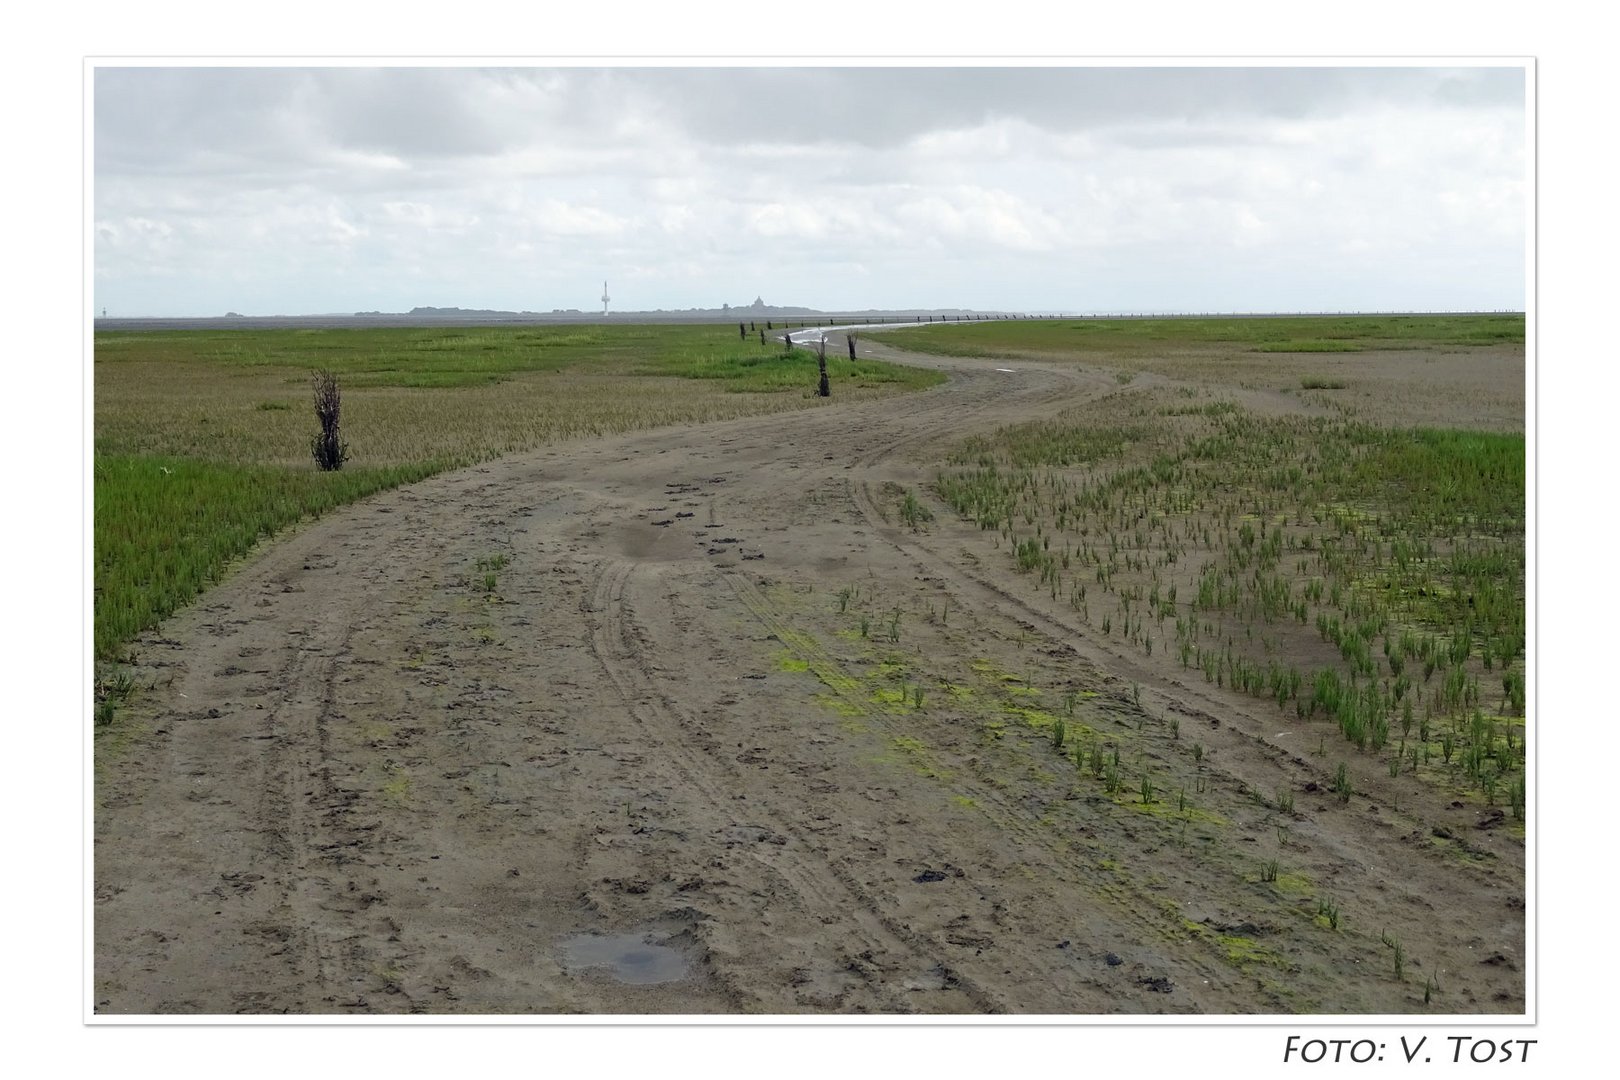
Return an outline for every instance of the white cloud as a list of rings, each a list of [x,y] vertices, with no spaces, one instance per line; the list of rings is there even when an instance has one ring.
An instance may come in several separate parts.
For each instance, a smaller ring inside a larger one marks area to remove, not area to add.
[[[658,224],[664,231],[672,234],[686,232],[697,220],[697,216],[691,206],[680,204],[662,206],[657,213]]]
[[[1046,251],[1061,242],[1063,230],[1054,216],[1007,192],[973,187],[962,187],[909,199],[898,208],[898,216],[908,229],[955,242],[1024,251]]]
[[[490,70],[452,69],[110,69],[97,72],[95,193],[97,304],[128,313],[358,309],[458,302],[480,307],[588,307],[603,274],[637,284],[619,307],[681,307],[767,299],[820,306],[1086,306],[1085,298],[1123,295],[1123,306],[1165,309],[1242,288],[1232,305],[1265,308],[1310,288],[1323,308],[1426,306],[1434,266],[1448,267],[1445,297],[1472,288],[1485,308],[1523,305],[1525,215],[1523,79],[1520,72],[1288,69],[762,69]]]
[[[594,206],[570,204],[556,199],[546,199],[529,214],[531,223],[541,231],[567,237],[601,237],[622,235],[632,226],[630,219],[613,214]]]
[[[387,201],[382,204],[383,215],[388,224],[411,229],[462,234],[477,226],[481,218],[475,213],[453,208],[446,208],[413,201]]]

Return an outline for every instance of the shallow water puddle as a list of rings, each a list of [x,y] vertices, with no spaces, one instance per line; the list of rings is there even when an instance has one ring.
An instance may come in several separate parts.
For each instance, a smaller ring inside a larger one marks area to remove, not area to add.
[[[688,973],[687,960],[682,953],[668,946],[651,942],[649,933],[605,934],[584,933],[565,939],[562,945],[565,967],[571,970],[604,970],[618,982],[640,985],[682,980]]]

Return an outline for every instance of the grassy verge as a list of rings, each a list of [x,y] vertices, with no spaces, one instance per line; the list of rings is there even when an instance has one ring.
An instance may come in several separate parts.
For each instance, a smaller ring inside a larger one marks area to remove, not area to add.
[[[1525,678],[1525,441],[1519,433],[1387,427],[1322,416],[1259,416],[1237,407],[1187,409],[1173,391],[1137,402],[1142,421],[1130,427],[1106,426],[1114,414],[1091,409],[966,440],[941,470],[933,487],[958,514],[985,530],[1007,567],[1105,637],[1150,659],[1156,652],[1214,684],[1273,701],[1293,722],[1327,721],[1346,742],[1380,760],[1358,766],[1450,784],[1523,813]]]
[[[1322,316],[1273,318],[1024,320],[934,325],[883,332],[867,332],[867,336],[897,347],[942,355],[1007,358],[1104,353],[1114,355],[1151,352],[1168,347],[1198,346],[1260,352],[1343,352],[1447,346],[1455,347],[1524,342],[1523,314],[1463,316]]]
[[[95,358],[94,641],[97,658],[111,659],[125,642],[190,601],[257,542],[296,522],[383,489],[419,480],[439,471],[564,440],[823,406],[829,400],[814,397],[817,361],[803,349],[783,357],[780,345],[740,341],[735,328],[700,326],[540,327],[98,333]],[[351,465],[332,475],[316,471],[308,445],[315,426],[310,397],[310,372],[318,367],[336,371],[343,387],[343,437],[352,450]],[[869,399],[938,383],[941,375],[903,366],[829,358],[836,382],[832,403]]]
[[[384,488],[421,479],[436,470],[432,463],[379,469],[346,470],[334,473],[222,464],[177,458],[107,455],[96,459],[94,499],[95,654],[109,657],[119,644],[188,602],[213,581],[221,569],[261,540],[306,516],[314,516]]]
[[[334,371],[346,389],[385,387],[443,389],[498,383],[538,373],[632,374],[724,380],[734,392],[768,392],[803,388],[790,375],[817,372],[814,360],[801,349],[784,365],[780,342],[760,343],[756,337],[740,340],[735,327],[664,325],[584,326],[411,329],[407,328],[229,331],[102,332],[96,335],[97,372],[115,366],[152,365],[204,373],[225,369],[243,378],[267,374],[293,377],[302,393],[303,373],[318,367]],[[856,368],[867,378],[916,387],[938,381],[931,372],[867,363]]]
[[[692,349],[664,354],[632,370],[636,374],[719,381],[726,391],[744,393],[793,392],[815,383],[819,371],[815,354],[806,348],[796,348],[785,356],[778,347],[761,350],[755,345],[732,346],[724,349]],[[829,356],[830,369],[841,384],[850,379],[856,385],[920,389],[943,382],[944,376],[937,372],[862,359],[852,363],[841,356]]]

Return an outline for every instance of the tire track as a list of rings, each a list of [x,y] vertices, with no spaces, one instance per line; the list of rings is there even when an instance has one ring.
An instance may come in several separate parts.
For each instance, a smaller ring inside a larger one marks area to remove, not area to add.
[[[926,411],[913,409],[905,420],[919,429],[854,456],[852,468],[869,471],[884,461],[933,441],[954,440],[976,429],[975,421],[986,415],[1016,407],[1020,420],[1037,419],[1049,406],[1068,407],[1118,390],[1099,375],[1079,369],[1029,367],[1016,372],[1027,379],[1032,374],[1046,381],[1043,385],[1030,386],[1027,382],[1014,383],[1010,389],[1002,375],[971,368],[952,368],[952,381],[934,392],[937,396]],[[885,358],[901,364],[918,355],[887,349]],[[1078,399],[1069,395],[1072,389],[1094,384],[1097,392]],[[1007,394],[1031,399],[1009,402]]]
[[[1132,651],[1100,640],[1092,633],[1043,608],[982,573],[974,572],[935,549],[921,536],[888,529],[884,538],[898,551],[912,559],[923,572],[939,576],[960,606],[984,618],[1009,620],[1072,650],[1076,656],[1114,678],[1139,683],[1144,700],[1192,719],[1214,720],[1217,716],[1222,739],[1241,741],[1297,783],[1326,782],[1328,772],[1312,767],[1296,752],[1277,745],[1261,733],[1280,723],[1291,724],[1293,720],[1269,721],[1255,702],[1240,696],[1218,696],[1198,683],[1166,676],[1162,668],[1144,662]],[[858,510],[872,527],[882,526],[881,510],[864,490],[854,499]],[[1247,787],[1247,781],[1234,775],[1233,782]],[[1420,822],[1426,832],[1434,824],[1425,819]]]
[[[981,1013],[1003,1012],[1002,1004],[932,951],[930,942],[883,915],[872,897],[840,865],[815,857],[815,849],[796,825],[768,808],[754,806],[750,815],[764,818],[772,830],[789,839],[777,858],[765,858],[748,849],[761,866],[782,878],[797,895],[807,898],[813,913],[837,913],[854,942],[841,947],[853,957],[863,953],[910,955],[919,967],[930,967],[944,974],[946,988],[957,990]],[[693,726],[678,704],[658,690],[641,651],[630,633],[623,592],[636,564],[622,560],[610,562],[601,572],[591,595],[592,649],[632,715],[659,739],[665,755],[688,788],[698,792],[717,808],[730,805],[723,786],[710,779],[716,773],[736,783],[736,771],[718,755],[694,753],[682,733]],[[851,965],[895,1013],[915,1011],[886,980],[877,980],[863,965]]]
[[[1146,914],[1160,909],[1151,900],[1135,894],[1108,876],[1087,874],[1084,867],[1052,835],[1033,824],[1028,811],[1011,804],[997,789],[963,776],[951,781],[953,790],[970,798],[998,831],[1014,839],[1022,852],[1039,853],[1045,871],[1060,881],[1071,881],[1108,903],[1111,917],[1141,934],[1178,950],[1180,959],[1209,981],[1225,974],[1218,964],[1184,954],[1190,939],[1178,921]],[[876,718],[890,733],[903,731],[894,721],[907,715],[906,710],[884,702],[871,702],[862,692],[858,681],[844,673],[841,667],[813,637],[793,630],[758,590],[740,574],[728,573],[724,576],[740,601],[761,623],[781,640],[840,699],[851,713]]]
[[[1130,829],[1109,825],[1064,836],[1034,820],[1051,785],[977,773],[975,813],[906,822],[941,799],[935,782],[894,774],[888,802],[863,787],[814,784],[839,766],[878,770],[833,732],[805,741],[802,724],[827,718],[788,681],[750,683],[783,714],[754,716],[728,687],[755,646],[718,636],[769,629],[847,708],[860,708],[879,735],[911,728],[811,635],[794,632],[792,601],[755,584],[754,568],[809,590],[864,571],[885,587],[925,574],[978,631],[1021,623],[1111,671],[1147,671],[998,585],[994,566],[957,567],[950,542],[881,523],[885,479],[916,485],[938,444],[1123,392],[1111,374],[1025,364],[1012,376],[967,361],[895,355],[952,372],[951,382],[915,396],[578,443],[484,464],[358,503],[271,547],[147,648],[190,676],[154,701],[156,732],[97,783],[97,1008],[127,1012],[492,1010],[674,1011],[697,999],[737,1012],[766,999],[821,1011],[1131,1010],[1265,1011],[1279,1002],[1190,941],[1167,896],[1243,908],[1250,892],[1225,879],[1207,888],[1156,881],[1156,860],[1119,873],[1100,861]],[[556,937],[640,913],[685,889],[702,915],[687,922],[725,999],[707,999],[700,984],[624,989],[559,969]],[[1091,930],[1142,948],[1146,960],[1222,981],[1190,1002],[1134,988],[1138,968],[1105,968]],[[702,499],[674,503],[669,476],[715,484],[757,564],[672,539],[701,529]],[[1217,713],[1237,771],[1255,778],[1287,752],[1261,738],[1262,709],[1230,724],[1231,704],[1189,687],[1183,713]],[[512,555],[495,620],[470,618],[460,571],[493,551]],[[412,735],[413,805],[381,796],[377,770],[407,744],[395,718],[419,708],[433,717]],[[996,870],[960,884],[913,891],[904,866],[920,853]],[[775,934],[786,928],[816,963],[807,991],[787,990]],[[730,843],[740,810],[787,843]],[[1518,988],[1511,966],[1458,980],[1482,991]],[[987,941],[982,959],[943,928],[956,914]],[[1354,1006],[1399,1001],[1366,985],[1323,998]],[[432,628],[399,615],[422,589],[434,597]],[[221,877],[265,876],[250,890],[215,900]],[[614,758],[585,757],[584,731],[614,741]],[[758,722],[757,766],[729,750]],[[950,977],[916,989],[901,981],[911,964]],[[1398,848],[1360,821],[1361,855],[1370,835],[1392,866]],[[1061,951],[1042,934],[1069,926],[1080,949]],[[1493,924],[1452,930],[1448,948],[1472,931],[1510,942]],[[1170,876],[1198,877],[1196,846]],[[1484,913],[1475,885],[1436,898],[1460,896]],[[592,896],[605,901],[603,917],[579,909]],[[379,743],[361,729],[382,723],[392,732]],[[734,883],[700,870],[709,855]],[[1320,949],[1306,963],[1339,971]],[[1179,683],[1156,676],[1168,702]],[[639,800],[633,822],[619,798]]]
[[[1218,696],[1202,687],[1171,676],[1128,651],[1106,643],[989,578],[950,559],[922,538],[888,526],[868,483],[852,478],[850,494],[858,512],[894,549],[912,561],[921,574],[937,576],[958,605],[985,620],[1009,620],[1071,649],[1076,656],[1116,678],[1130,678],[1141,685],[1144,699],[1193,719],[1210,720],[1221,732],[1214,744],[1240,745],[1281,774],[1297,790],[1313,783],[1327,787],[1327,772],[1267,738],[1268,721],[1251,701]],[[1391,860],[1390,839],[1358,831],[1349,841],[1331,829],[1317,831],[1315,842],[1326,846],[1330,854],[1318,858],[1361,875],[1375,872],[1365,859],[1379,861],[1378,877],[1390,878],[1399,862],[1417,853],[1441,879],[1457,874],[1454,856],[1431,845],[1402,845]],[[1421,807],[1392,811],[1391,817],[1407,822],[1400,830],[1410,838],[1450,834],[1433,812],[1441,793],[1430,792],[1427,812]],[[1224,765],[1218,770],[1242,797],[1254,794],[1252,768],[1245,778]],[[1380,943],[1351,932],[1369,966],[1382,961]],[[1390,926],[1403,926],[1415,936],[1433,924],[1410,920],[1402,913],[1384,912]],[[1452,937],[1447,947],[1453,955],[1467,955],[1479,938],[1465,931]],[[878,469],[899,451],[899,446],[878,449],[862,458],[865,469]],[[1485,869],[1465,862],[1466,873],[1492,885],[1495,878]],[[1238,762],[1253,764],[1239,751]],[[1119,388],[1107,388],[1103,398]]]
[[[266,747],[260,797],[254,815],[259,828],[268,838],[283,925],[274,930],[298,944],[302,977],[297,1010],[307,1012],[365,1008],[363,995],[347,1000],[343,995],[366,982],[369,972],[366,929],[357,922],[366,904],[356,905],[353,881],[345,889],[335,879],[347,869],[366,867],[371,829],[356,824],[352,816],[362,793],[342,787],[333,776],[332,723],[341,718],[337,690],[357,627],[373,605],[369,604],[346,619],[334,642],[316,649],[300,644],[277,678],[290,691],[269,709],[265,722]]]
[[[273,909],[284,916],[287,926],[269,932],[286,934],[298,949],[297,967],[302,971],[299,1010],[308,1011],[327,999],[340,961],[324,935],[313,924],[308,884],[312,830],[308,784],[319,772],[311,731],[308,709],[288,693],[270,709],[265,726],[267,745],[264,763],[264,777],[255,816],[274,866],[278,897]],[[322,657],[312,665],[308,651],[296,648],[290,661],[278,674],[278,682],[290,688],[306,685],[313,677],[330,692],[334,675],[331,657]],[[315,800],[326,801],[331,797],[329,772]]]

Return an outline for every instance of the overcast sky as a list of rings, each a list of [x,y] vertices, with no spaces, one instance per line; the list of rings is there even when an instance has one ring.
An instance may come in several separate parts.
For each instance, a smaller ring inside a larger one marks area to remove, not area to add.
[[[320,313],[436,306],[596,310],[605,278],[617,310],[745,305],[754,299],[823,309],[969,307],[1035,311],[1428,310],[1524,308],[1527,207],[1524,73],[1521,69],[1313,68],[107,68],[94,73],[94,305],[115,316]]]

